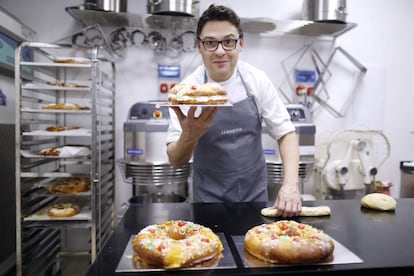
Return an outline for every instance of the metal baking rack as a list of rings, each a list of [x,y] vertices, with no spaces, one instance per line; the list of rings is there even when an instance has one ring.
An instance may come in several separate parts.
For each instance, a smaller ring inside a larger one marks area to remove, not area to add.
[[[64,255],[85,255],[91,264],[108,239],[114,228],[115,191],[114,150],[115,65],[111,56],[103,47],[74,47],[68,45],[32,42],[23,42],[16,50],[15,66],[16,92],[16,101],[19,108],[16,113],[16,255],[16,275],[45,275],[49,271],[54,271],[60,267]],[[50,193],[44,188],[62,178],[79,176],[91,177],[91,190],[88,194],[58,195]],[[24,156],[22,152],[36,153],[45,148],[56,147],[61,145],[80,145],[89,147],[92,151],[89,157],[50,158],[38,156]],[[82,202],[82,210],[80,214],[64,219],[53,219],[43,213],[53,202],[73,202]],[[45,105],[69,102],[83,106],[86,104],[92,108],[86,112],[75,112],[41,109]],[[82,126],[87,132],[44,132],[48,126]],[[52,83],[78,83],[89,84],[83,88],[71,87],[59,87],[47,84]],[[80,247],[62,241],[75,239],[84,239]],[[32,59],[23,61],[22,54],[29,54]],[[72,63],[58,63],[62,58]]]

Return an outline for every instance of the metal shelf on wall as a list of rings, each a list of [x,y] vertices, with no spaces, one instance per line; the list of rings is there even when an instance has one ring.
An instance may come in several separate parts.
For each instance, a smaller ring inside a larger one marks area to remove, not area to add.
[[[94,10],[89,10],[85,9],[81,6],[67,7],[66,10],[69,14],[86,26],[98,24],[105,28],[110,28],[115,29],[124,27],[129,28],[169,29],[176,29],[195,30],[198,18],[193,16],[171,15],[136,14],[128,12],[113,12]],[[258,33],[268,35],[288,34],[292,35],[313,36],[326,36],[337,37],[356,27],[357,23],[346,23],[335,21],[319,22],[303,20],[278,20],[270,18],[241,18],[241,23],[243,28],[246,33]]]
[[[167,53],[168,46],[174,48],[170,51],[175,56],[182,52],[189,52],[195,49],[195,44],[190,42],[196,40],[193,38],[197,20],[195,17],[189,16],[155,15],[147,14],[143,15],[131,13],[119,12],[112,12],[97,10],[90,10],[86,9],[82,6],[67,7],[66,11],[83,25],[86,29],[96,25],[101,30],[100,35],[92,37],[94,41],[103,41],[107,44],[105,46],[119,58],[124,58],[125,54],[124,50],[130,46],[140,47],[144,46],[148,46],[158,53]],[[82,36],[72,36],[72,43],[79,46],[78,41],[83,40]],[[89,36],[84,30],[83,33],[86,40],[94,44],[92,40],[87,38]],[[161,29],[168,33],[161,34]]]
[[[329,21],[321,22],[301,20],[279,20],[268,18],[241,18],[242,29],[247,33],[257,33],[265,36],[288,35],[294,35],[318,37],[324,36],[335,38],[351,30],[358,25],[355,23],[347,23],[336,21]]]
[[[357,26],[357,23],[326,22],[320,22],[297,20],[284,20],[282,21],[278,21],[279,25],[279,28],[277,28],[277,31],[285,34],[307,36],[313,36],[317,37],[324,36],[329,36],[335,38],[349,31]],[[290,28],[288,27],[295,24],[295,28]]]
[[[183,52],[191,52],[196,49],[195,34],[198,18],[190,15],[174,14],[139,14],[128,12],[116,12],[87,9],[82,5],[78,6],[64,8],[69,14],[83,25],[84,29],[79,32],[64,38],[55,43],[62,43],[65,39],[69,45],[85,47],[103,46],[112,54],[115,60],[119,61],[125,58],[127,48],[131,46],[140,47],[149,47],[159,54],[168,54],[172,57],[177,57]],[[305,36],[318,39],[323,38],[334,39],[356,27],[356,23],[346,23],[338,21],[328,21],[320,22],[301,20],[279,20],[265,17],[247,18],[241,17],[241,26],[245,34],[255,34],[264,37],[273,37],[287,35]]]
[[[197,18],[190,16],[157,15],[147,14],[142,15],[133,13],[100,11],[98,10],[90,10],[82,9],[82,7],[67,7],[66,10],[69,14],[86,26],[90,25],[99,24],[104,28],[108,27],[116,29],[123,27],[133,28],[172,29],[172,28],[179,29],[189,29],[194,30],[197,23]]]

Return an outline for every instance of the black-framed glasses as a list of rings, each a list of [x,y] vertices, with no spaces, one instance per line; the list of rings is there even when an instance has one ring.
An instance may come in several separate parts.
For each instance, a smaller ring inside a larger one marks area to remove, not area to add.
[[[207,51],[212,51],[210,52],[217,50],[219,44],[221,44],[223,49],[226,51],[230,51],[235,49],[238,41],[240,40],[240,38],[234,39],[214,40],[203,40],[200,38],[198,38],[203,45],[204,49]]]

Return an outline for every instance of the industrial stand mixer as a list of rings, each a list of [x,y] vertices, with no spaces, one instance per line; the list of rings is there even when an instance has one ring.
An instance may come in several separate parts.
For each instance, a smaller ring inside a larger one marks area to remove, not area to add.
[[[368,193],[371,185],[375,183],[375,179],[379,168],[390,155],[390,145],[388,139],[382,132],[374,130],[341,130],[332,134],[328,133],[321,136],[321,140],[318,144],[315,151],[315,158],[319,161],[315,164],[314,181],[315,195],[317,199],[334,199],[359,198]]]
[[[174,168],[169,164],[166,152],[166,146],[165,139],[168,127],[168,121],[169,115],[168,106],[160,106],[160,101],[136,102],[130,109],[128,114],[128,118],[123,127],[124,133],[124,158],[118,160],[123,179],[127,184],[132,184],[133,196],[130,200],[130,203],[139,202],[183,202],[189,200],[189,185],[188,183],[191,170],[190,163],[180,168]]]

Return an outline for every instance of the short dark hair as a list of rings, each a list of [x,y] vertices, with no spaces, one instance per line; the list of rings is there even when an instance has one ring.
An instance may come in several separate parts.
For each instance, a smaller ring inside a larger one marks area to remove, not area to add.
[[[242,38],[243,36],[243,32],[240,25],[240,18],[232,9],[222,5],[217,5],[211,4],[202,14],[199,18],[197,25],[196,33],[196,37],[199,37],[204,26],[207,22],[212,21],[228,21],[232,24],[237,28],[239,33],[239,37]]]

